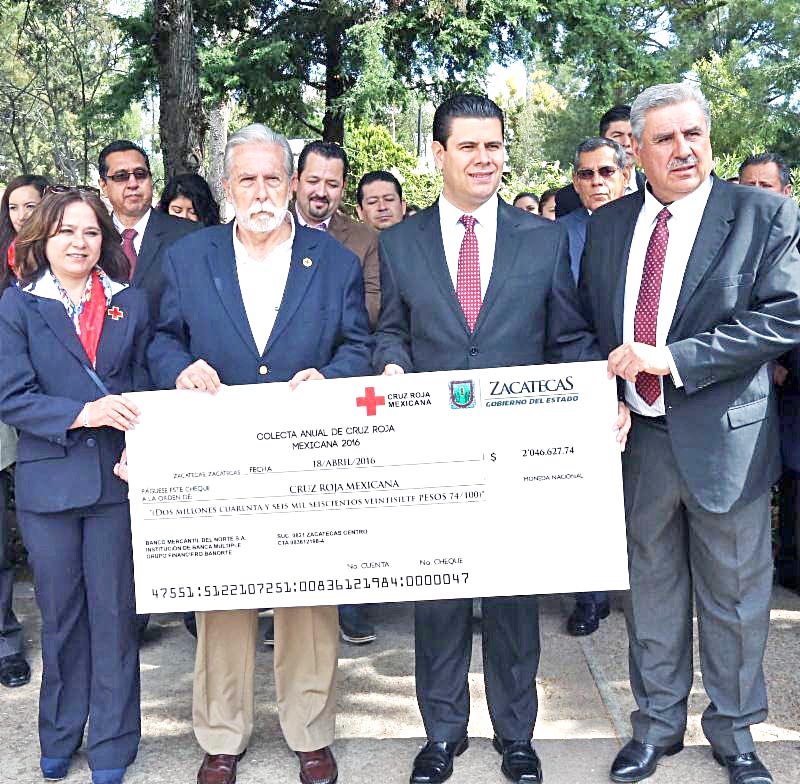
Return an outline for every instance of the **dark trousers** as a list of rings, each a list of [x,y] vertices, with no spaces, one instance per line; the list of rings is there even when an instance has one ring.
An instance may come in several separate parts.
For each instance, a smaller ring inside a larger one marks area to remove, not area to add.
[[[535,596],[483,598],[482,604],[483,666],[488,707],[495,732],[502,740],[526,740],[532,737],[538,707],[535,681],[540,653],[538,602]],[[437,741],[456,741],[466,736],[470,708],[468,678],[472,647],[473,599],[451,599],[415,603],[416,690],[418,702],[428,738]]]
[[[577,604],[588,604],[586,605],[607,603],[609,600],[608,593],[604,591],[597,591],[593,592],[580,592],[573,594]]]
[[[21,626],[12,609],[14,577],[14,568],[11,562],[10,545],[10,516],[8,510],[8,484],[9,478],[7,472],[3,471],[0,475],[0,658],[21,653],[23,640]]]
[[[34,572],[35,593],[41,611],[43,672],[39,708],[39,734],[42,757],[69,757],[81,744],[87,719],[89,727],[86,751],[90,767],[94,770],[126,767],[135,759],[140,738],[139,668],[129,511],[127,503],[95,506],[56,514],[39,514],[18,510],[19,522]]]
[[[783,585],[794,590],[800,590],[800,476],[795,472],[786,470],[780,482],[779,517],[779,548],[776,560],[776,566],[778,581]]]
[[[772,577],[769,492],[747,504],[739,504],[727,513],[715,514],[701,508],[687,488],[673,454],[667,428],[637,417],[622,458],[631,588],[626,613],[628,622],[631,687],[639,709],[632,714],[633,737],[642,742],[664,747],[682,739],[686,728],[688,699],[693,681],[693,604],[697,611],[701,670],[709,704],[702,717],[702,728],[711,745],[725,756],[754,751],[749,725],[766,720],[767,698],[762,664],[768,632]]]

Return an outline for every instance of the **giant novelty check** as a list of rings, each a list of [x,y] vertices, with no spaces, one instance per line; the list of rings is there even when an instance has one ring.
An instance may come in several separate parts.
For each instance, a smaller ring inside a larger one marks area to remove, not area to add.
[[[222,388],[216,396],[188,391],[137,393],[141,422],[127,437],[137,608],[139,613],[432,599],[627,588],[627,561],[619,447],[612,427],[617,414],[616,383],[607,379],[605,362],[594,362],[304,382],[293,392],[286,383]]]

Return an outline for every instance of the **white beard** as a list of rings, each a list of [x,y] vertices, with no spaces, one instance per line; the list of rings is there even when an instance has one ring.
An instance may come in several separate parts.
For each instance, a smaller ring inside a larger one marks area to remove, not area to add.
[[[270,233],[282,225],[287,213],[289,201],[288,195],[283,208],[276,208],[267,201],[261,202],[255,200],[246,213],[234,204],[236,220],[245,230],[261,233]],[[252,217],[258,213],[267,213],[258,217]]]

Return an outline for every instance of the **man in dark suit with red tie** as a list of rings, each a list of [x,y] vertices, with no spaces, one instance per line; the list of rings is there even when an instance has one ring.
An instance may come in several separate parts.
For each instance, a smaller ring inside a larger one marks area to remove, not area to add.
[[[773,567],[770,522],[770,488],[780,472],[778,415],[771,375],[771,362],[800,341],[800,223],[796,204],[766,190],[732,185],[713,177],[709,108],[700,90],[686,83],[649,87],[633,103],[631,115],[635,152],[647,176],[647,188],[598,209],[589,225],[580,276],[580,293],[611,373],[617,375],[634,420],[623,469],[631,587],[627,615],[630,646],[630,683],[638,708],[632,715],[633,737],[614,759],[610,775],[614,782],[637,782],[653,774],[660,757],[682,751],[693,675],[693,607],[697,613],[703,686],[710,700],[701,722],[717,763],[726,767],[731,784],[771,784],[773,779],[756,754],[750,726],[767,718],[767,695],[762,664],[769,625]]]
[[[103,147],[98,160],[100,192],[111,202],[113,223],[122,236],[123,249],[131,264],[131,281],[134,286],[144,289],[148,297],[152,319],[155,321],[165,281],[161,268],[161,257],[164,250],[177,240],[199,227],[198,223],[173,217],[152,209],[153,185],[148,156],[142,148],[129,140],[116,140]]]
[[[601,356],[583,318],[570,271],[566,230],[554,223],[509,206],[497,197],[504,161],[504,120],[500,108],[486,97],[460,94],[444,102],[436,111],[433,126],[433,152],[443,176],[443,192],[435,205],[380,233],[382,302],[373,361],[376,370],[385,374],[479,368],[597,359]],[[452,774],[454,757],[466,750],[469,707],[468,675],[472,640],[472,599],[416,602],[415,612],[416,680],[418,700],[428,740],[414,761],[411,784],[440,784]],[[540,653],[537,597],[484,597],[482,633],[486,691],[503,773],[518,784],[534,784],[542,780],[541,764],[531,742],[537,710],[535,681]],[[617,424],[622,444],[630,423],[623,406]]]

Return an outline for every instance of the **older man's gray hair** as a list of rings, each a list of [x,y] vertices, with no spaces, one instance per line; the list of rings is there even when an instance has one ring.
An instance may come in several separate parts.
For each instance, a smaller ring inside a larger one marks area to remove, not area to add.
[[[665,106],[694,101],[701,109],[705,117],[707,129],[710,133],[711,125],[711,119],[708,103],[699,88],[687,83],[657,84],[646,89],[636,98],[631,107],[630,121],[634,138],[641,144],[644,129],[646,114],[649,110]]]
[[[236,147],[249,144],[268,145],[275,145],[281,147],[284,155],[284,167],[288,178],[292,177],[294,170],[294,157],[288,141],[285,136],[274,131],[259,122],[242,128],[229,137],[226,146],[224,156],[223,176],[226,180],[230,177],[233,151]]]
[[[576,172],[580,166],[580,154],[592,152],[603,147],[607,147],[613,151],[615,162],[619,169],[624,169],[627,164],[627,154],[624,148],[616,141],[603,137],[592,137],[581,143],[576,149],[573,164],[573,168]]]

